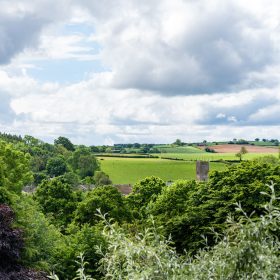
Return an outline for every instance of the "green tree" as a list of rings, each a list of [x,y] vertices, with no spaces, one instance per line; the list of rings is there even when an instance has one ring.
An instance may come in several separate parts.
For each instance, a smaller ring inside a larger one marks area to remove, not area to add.
[[[75,213],[75,222],[79,224],[83,224],[87,223],[91,225],[94,225],[100,221],[100,218],[96,216],[97,212],[97,209],[100,209],[101,213],[108,214],[108,216],[116,221],[120,222],[127,219],[129,216],[129,211],[126,206],[125,201],[121,193],[117,189],[116,187],[110,186],[101,186],[95,188],[91,191],[87,193],[83,201],[80,202]]]
[[[56,145],[60,145],[59,144],[66,148],[69,151],[74,151],[75,149],[74,145],[72,143],[68,138],[60,136],[59,138],[58,136],[58,138],[54,140],[54,144]]]
[[[47,163],[46,168],[48,174],[52,177],[54,177],[62,175],[67,172],[67,165],[65,161],[62,157],[53,157],[55,158],[50,158]]]
[[[112,183],[112,182],[107,174],[106,174],[102,171],[96,171],[94,175],[94,180],[95,186],[111,185]]]
[[[176,139],[176,140],[173,144],[178,146],[182,146],[183,144],[183,143],[180,139]]]
[[[132,191],[132,192],[127,198],[128,203],[131,209],[133,209],[133,213],[134,217],[142,217],[142,218],[147,216],[147,208],[149,204],[155,201],[157,197],[162,191],[166,186],[165,182],[161,179],[157,177],[152,176],[144,179],[138,182],[133,186]]]
[[[91,152],[92,151],[88,148],[82,147],[75,150],[72,155],[68,160],[73,170],[74,171],[83,179],[89,176],[89,177],[93,176],[95,171],[100,169],[99,168],[99,164],[96,158]]]
[[[97,279],[101,279],[100,271],[98,271],[99,262],[102,257],[100,253],[98,248],[102,248],[104,251],[106,247],[105,239],[102,235],[102,229],[100,228],[91,226],[87,224],[81,226],[81,227],[71,224],[67,230],[67,234],[64,238],[65,242],[65,246],[61,246],[61,250],[54,256],[55,265],[54,269],[56,274],[62,279],[74,279],[79,266],[76,260],[78,255],[83,254],[87,263],[87,272],[93,276]]]
[[[66,226],[72,220],[77,204],[80,199],[80,193],[73,191],[72,187],[61,178],[57,177],[50,180],[44,180],[35,191],[34,198],[38,202],[42,209],[43,213],[49,214],[54,218],[53,221],[54,223],[62,226]]]
[[[224,171],[215,171],[209,174],[209,179],[208,183],[198,183],[194,181],[179,181],[163,189],[161,193],[157,196],[154,202],[149,204],[148,209],[148,213],[153,215],[157,224],[161,226],[166,237],[171,236],[174,243],[178,251],[182,253],[184,249],[191,251],[195,251],[204,246],[204,242],[201,236],[203,235],[207,237],[209,245],[213,245],[215,241],[209,228],[213,228],[218,232],[222,232],[225,227],[226,218],[231,212],[236,215],[234,203],[240,202],[244,210],[249,214],[255,211],[255,213],[260,215],[264,212],[262,206],[268,201],[266,197],[259,193],[269,191],[267,184],[272,181],[275,182],[275,190],[278,196],[280,193],[280,164],[263,162],[244,161],[239,164],[230,166]]]
[[[21,192],[23,186],[31,182],[32,180],[32,174],[30,170],[30,156],[13,148],[12,145],[6,143],[0,140],[0,187],[3,187],[12,192],[19,193]]]
[[[236,154],[236,158],[237,156],[241,162],[242,160],[242,156],[246,154],[247,153],[248,153],[247,149],[243,146],[239,149],[241,150]]]

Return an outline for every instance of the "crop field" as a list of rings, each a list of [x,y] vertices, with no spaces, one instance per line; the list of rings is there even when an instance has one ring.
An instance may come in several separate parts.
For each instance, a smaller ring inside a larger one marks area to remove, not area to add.
[[[162,153],[190,153],[188,154],[197,153],[203,153],[205,152],[196,147],[189,146],[175,147],[170,146],[166,145],[164,146],[154,146]]]
[[[163,154],[156,154],[157,156],[165,158],[170,158],[188,160],[192,161],[199,160],[213,161],[218,160],[235,160],[239,159],[235,156],[235,153],[198,153],[194,154],[174,153],[165,153]],[[250,160],[259,157],[270,155],[272,155],[276,157],[278,156],[278,153],[249,153],[242,156],[243,160]]]
[[[195,162],[189,162],[169,160],[159,159],[147,159],[125,158],[99,158],[101,166],[102,171],[108,174],[110,178],[114,184],[133,184],[142,179],[148,176],[156,176],[161,178],[166,181],[172,180],[183,179],[195,179],[195,168],[196,170]],[[226,165],[221,163],[210,163],[210,170],[222,170],[226,168]]]

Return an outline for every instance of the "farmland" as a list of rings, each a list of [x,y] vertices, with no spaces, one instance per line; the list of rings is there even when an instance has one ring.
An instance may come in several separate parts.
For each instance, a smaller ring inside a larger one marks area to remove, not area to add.
[[[222,160],[237,160],[237,158],[234,153],[199,153],[193,154],[173,153],[166,153],[162,154],[158,154],[156,155],[163,158],[167,158],[180,159],[192,161],[199,160],[213,161]],[[243,156],[244,161],[245,160],[250,160],[259,157],[270,155],[277,156],[277,153],[248,153]]]
[[[127,158],[113,158],[100,158],[101,169],[108,175],[114,184],[133,184],[138,181],[148,176],[157,176],[161,178],[166,181],[174,180],[179,179],[195,179],[195,162],[176,161],[172,160],[158,159],[149,159]],[[210,170],[223,170],[227,165],[220,163],[210,163]]]
[[[181,179],[195,179],[195,161],[199,160],[210,161],[210,171],[215,170],[222,170],[226,168],[226,164],[217,162],[216,161],[237,161],[236,153],[240,150],[241,145],[220,144],[219,145],[208,146],[216,151],[215,153],[204,152],[204,147],[190,146],[159,145],[154,147],[161,153],[152,154],[150,155],[159,158],[148,158],[149,154],[106,154],[98,156],[102,171],[109,175],[110,178],[114,184],[132,184],[148,176],[157,176],[166,181]],[[243,160],[249,160],[260,157],[269,155],[278,156],[278,147],[268,147],[249,145],[243,145],[249,153],[243,155]]]

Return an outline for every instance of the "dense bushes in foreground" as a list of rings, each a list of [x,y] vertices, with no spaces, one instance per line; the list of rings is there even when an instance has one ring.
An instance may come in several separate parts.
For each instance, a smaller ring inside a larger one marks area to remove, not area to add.
[[[145,280],[154,279],[199,280],[218,279],[264,279],[280,279],[280,257],[279,252],[280,244],[277,232],[280,225],[280,209],[274,206],[276,200],[273,185],[271,187],[272,192],[270,202],[264,206],[264,215],[257,218],[253,219],[246,214],[241,207],[237,205],[236,211],[242,213],[241,217],[237,222],[232,217],[228,217],[226,230],[223,236],[216,233],[217,243],[214,247],[206,247],[193,257],[186,255],[178,255],[172,246],[172,242],[164,238],[159,232],[158,228],[154,226],[146,230],[142,233],[137,233],[133,235],[129,234],[116,224],[112,224],[103,217],[106,224],[103,233],[108,242],[108,250],[104,254],[100,262],[100,269],[103,273],[103,279],[123,279],[136,280],[141,279]],[[84,266],[81,274],[78,279],[90,279],[85,276]]]

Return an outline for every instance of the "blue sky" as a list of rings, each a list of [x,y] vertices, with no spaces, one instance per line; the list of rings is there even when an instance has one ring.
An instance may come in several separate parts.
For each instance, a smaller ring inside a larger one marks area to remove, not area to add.
[[[30,0],[0,0],[0,131],[24,135],[29,134],[50,142],[61,135],[68,137],[75,143],[92,144],[108,144],[130,142],[169,143],[180,137],[183,141],[218,140],[229,140],[233,138],[280,138],[280,5],[278,0],[231,1],[215,0],[209,1],[203,0],[145,1],[127,0],[103,1],[43,0],[34,2]]]

